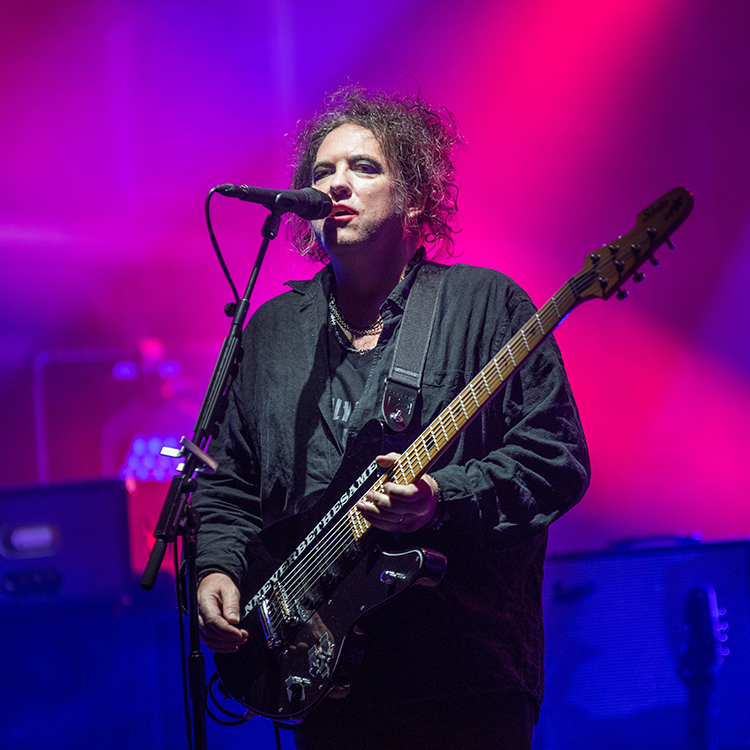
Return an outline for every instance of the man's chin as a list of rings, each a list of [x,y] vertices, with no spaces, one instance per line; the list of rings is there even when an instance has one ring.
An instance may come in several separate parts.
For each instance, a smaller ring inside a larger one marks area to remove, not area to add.
[[[346,251],[363,245],[361,238],[352,236],[351,234],[343,233],[334,233],[330,235],[326,234],[324,237],[319,239],[320,244],[328,255],[334,254],[339,250]]]

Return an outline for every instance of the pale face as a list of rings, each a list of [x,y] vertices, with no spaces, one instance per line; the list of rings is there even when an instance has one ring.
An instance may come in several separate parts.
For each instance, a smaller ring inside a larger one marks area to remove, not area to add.
[[[313,169],[313,187],[330,195],[334,204],[330,216],[324,220],[312,222],[313,229],[319,241],[328,254],[334,257],[355,248],[365,248],[373,252],[386,251],[404,237],[404,218],[382,149],[377,139],[371,131],[353,123],[347,123],[332,131],[320,145]]]

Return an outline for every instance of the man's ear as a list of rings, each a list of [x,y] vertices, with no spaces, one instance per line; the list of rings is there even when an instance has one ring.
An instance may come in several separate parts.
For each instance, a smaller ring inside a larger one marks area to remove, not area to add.
[[[416,205],[410,207],[406,210],[405,219],[405,224],[408,229],[414,228],[415,230],[419,225],[419,218],[423,212],[426,199],[421,195],[417,200]]]
[[[417,218],[423,213],[426,201],[426,196],[419,195],[416,200],[415,205],[407,209],[406,215],[408,220],[413,221]]]

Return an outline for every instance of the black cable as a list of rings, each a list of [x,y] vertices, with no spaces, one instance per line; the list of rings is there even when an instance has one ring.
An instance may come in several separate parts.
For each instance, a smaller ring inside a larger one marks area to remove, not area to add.
[[[234,713],[222,705],[217,698],[214,689],[217,685],[223,696],[225,694],[219,680],[218,673],[214,673],[210,679],[207,688],[207,693],[216,708],[224,714],[232,719],[232,721],[223,720],[214,715],[211,711],[207,703],[207,713],[212,720],[219,724],[226,726],[237,726],[245,723],[255,716],[249,710],[243,714]]]
[[[212,245],[224,274],[231,288],[234,298],[235,303],[239,302],[239,296],[233,281],[224,260],[211,225],[209,204],[211,197],[216,191],[216,186],[208,192],[205,202],[205,214],[207,226]]]

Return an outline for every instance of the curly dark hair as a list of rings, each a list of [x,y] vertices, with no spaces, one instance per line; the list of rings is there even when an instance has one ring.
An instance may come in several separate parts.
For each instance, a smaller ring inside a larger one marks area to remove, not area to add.
[[[379,141],[390,170],[395,176],[395,186],[401,207],[421,206],[422,210],[414,220],[413,230],[419,234],[433,257],[451,255],[454,247],[452,222],[457,212],[458,189],[454,181],[455,167],[453,161],[456,149],[464,143],[454,116],[448,109],[431,107],[419,96],[394,95],[348,86],[328,94],[321,110],[301,126],[295,142],[292,189],[301,189],[312,185],[312,170],[319,147],[328,134],[345,123],[353,123],[370,130]],[[300,253],[313,261],[323,261],[328,257],[315,237],[310,223],[291,215],[288,226],[289,238]]]

